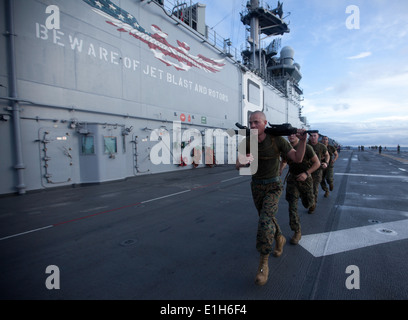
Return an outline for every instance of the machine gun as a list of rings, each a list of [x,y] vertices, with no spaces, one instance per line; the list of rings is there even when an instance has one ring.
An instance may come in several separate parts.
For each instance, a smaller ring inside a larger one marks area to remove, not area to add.
[[[266,127],[264,132],[271,135],[276,136],[287,136],[292,134],[296,134],[298,129],[293,127],[290,123],[280,124],[273,124],[269,123],[269,127]],[[240,129],[245,129],[246,131],[246,136],[250,136],[250,130],[248,127],[244,126],[239,123],[236,123],[236,126]],[[319,131],[317,130],[308,130],[304,133],[319,133]],[[235,132],[238,133],[238,131]]]

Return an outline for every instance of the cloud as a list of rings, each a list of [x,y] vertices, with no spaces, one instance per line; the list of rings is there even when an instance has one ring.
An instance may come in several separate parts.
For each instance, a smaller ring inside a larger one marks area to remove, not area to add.
[[[363,52],[355,56],[350,57],[346,58],[350,60],[361,59],[371,56],[373,54],[370,52]]]
[[[393,118],[391,122],[390,119],[378,119],[374,122],[326,122],[314,123],[311,129],[317,129],[320,133],[329,137],[335,140],[342,145],[359,146],[357,145],[371,146],[378,145],[395,147],[399,144],[402,146],[408,145],[406,141],[408,141],[408,132],[404,129],[408,127],[408,118],[398,119]]]
[[[304,108],[303,112],[310,123],[340,121],[349,122],[374,121],[379,118],[385,118],[394,117],[398,120],[408,116],[408,92],[405,87],[408,82],[408,68],[401,64],[387,65],[387,68],[378,68],[378,64],[372,63],[362,65],[355,66],[355,70],[344,75],[339,75],[333,79],[331,83],[323,82],[321,84],[327,86],[318,91],[315,91],[310,94],[306,91],[303,103]]]
[[[350,109],[350,104],[346,103],[337,103],[339,104],[334,104],[332,108],[334,109],[334,111],[346,110]]]
[[[323,94],[330,91],[334,90],[334,87],[328,87],[323,90],[314,92],[313,92],[307,95],[310,96],[308,97],[321,95]]]

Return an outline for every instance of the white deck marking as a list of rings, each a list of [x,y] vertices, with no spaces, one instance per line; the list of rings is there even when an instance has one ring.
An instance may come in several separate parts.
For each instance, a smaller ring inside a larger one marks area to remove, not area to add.
[[[366,174],[360,174],[342,173],[335,173],[335,175],[345,176],[349,176],[366,177],[384,178],[405,179],[407,179],[407,176],[402,176],[384,175]]]
[[[141,204],[145,204],[151,202],[152,202],[163,199],[175,196],[189,192],[191,192],[190,188],[189,190],[187,190],[171,194],[159,197],[153,199],[147,200],[140,202]]]
[[[50,228],[54,227],[52,226],[54,225],[50,225],[45,227],[35,229],[33,230],[28,231],[16,234],[9,236],[5,236],[7,237],[0,238],[0,242],[1,241],[12,238],[27,234],[39,231]]]
[[[401,240],[408,239],[408,218],[407,220],[403,220],[354,228],[310,235],[303,235],[299,243],[304,248],[308,251],[315,257],[320,257],[353,250],[370,246]]]
[[[235,177],[230,179],[222,180],[221,183],[223,183],[238,179],[240,179],[244,176],[237,176],[239,177]]]

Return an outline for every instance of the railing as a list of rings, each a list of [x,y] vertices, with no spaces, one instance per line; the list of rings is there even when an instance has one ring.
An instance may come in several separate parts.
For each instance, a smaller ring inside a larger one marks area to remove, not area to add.
[[[163,8],[167,11],[167,14],[180,21],[191,28],[197,31],[196,28],[197,24],[199,23],[195,5],[200,1],[186,0],[164,0]],[[242,62],[241,52],[245,50],[250,50],[249,42],[242,46],[240,50],[233,46],[231,40],[223,38],[213,29],[206,25],[204,20],[205,28],[205,33],[203,36],[209,44],[213,46],[231,58],[238,62]],[[302,100],[299,94],[288,95],[286,91],[286,86],[282,85],[282,79],[255,70],[253,71],[257,74],[273,87],[277,90],[278,94],[284,96],[288,96],[289,99],[298,104]],[[260,6],[270,10],[274,10],[264,0],[260,0]],[[247,66],[251,71],[252,68],[250,60]],[[246,33],[247,37],[249,34],[247,31]],[[152,0],[158,2],[158,0]]]
[[[195,30],[198,23],[197,18],[197,12],[195,12],[194,5],[200,1],[186,0],[164,0],[163,6],[166,11],[175,18],[180,20],[183,23]],[[221,51],[231,58],[237,61],[241,61],[241,51],[236,48],[232,46],[230,39],[225,39],[218,34],[213,29],[206,25],[204,20],[205,28],[205,32],[204,36],[207,42]]]

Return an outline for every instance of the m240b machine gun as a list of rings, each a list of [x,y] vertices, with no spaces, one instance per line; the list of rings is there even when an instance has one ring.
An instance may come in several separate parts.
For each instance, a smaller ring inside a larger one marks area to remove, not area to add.
[[[273,124],[269,123],[269,126],[265,128],[265,133],[275,136],[288,136],[292,134],[296,134],[298,129],[294,127],[289,123],[279,124]],[[244,126],[239,123],[236,123],[236,126],[240,129],[245,129],[246,131],[246,136],[250,136],[250,130],[248,127]],[[304,133],[319,133],[319,131],[317,130],[308,130]]]

